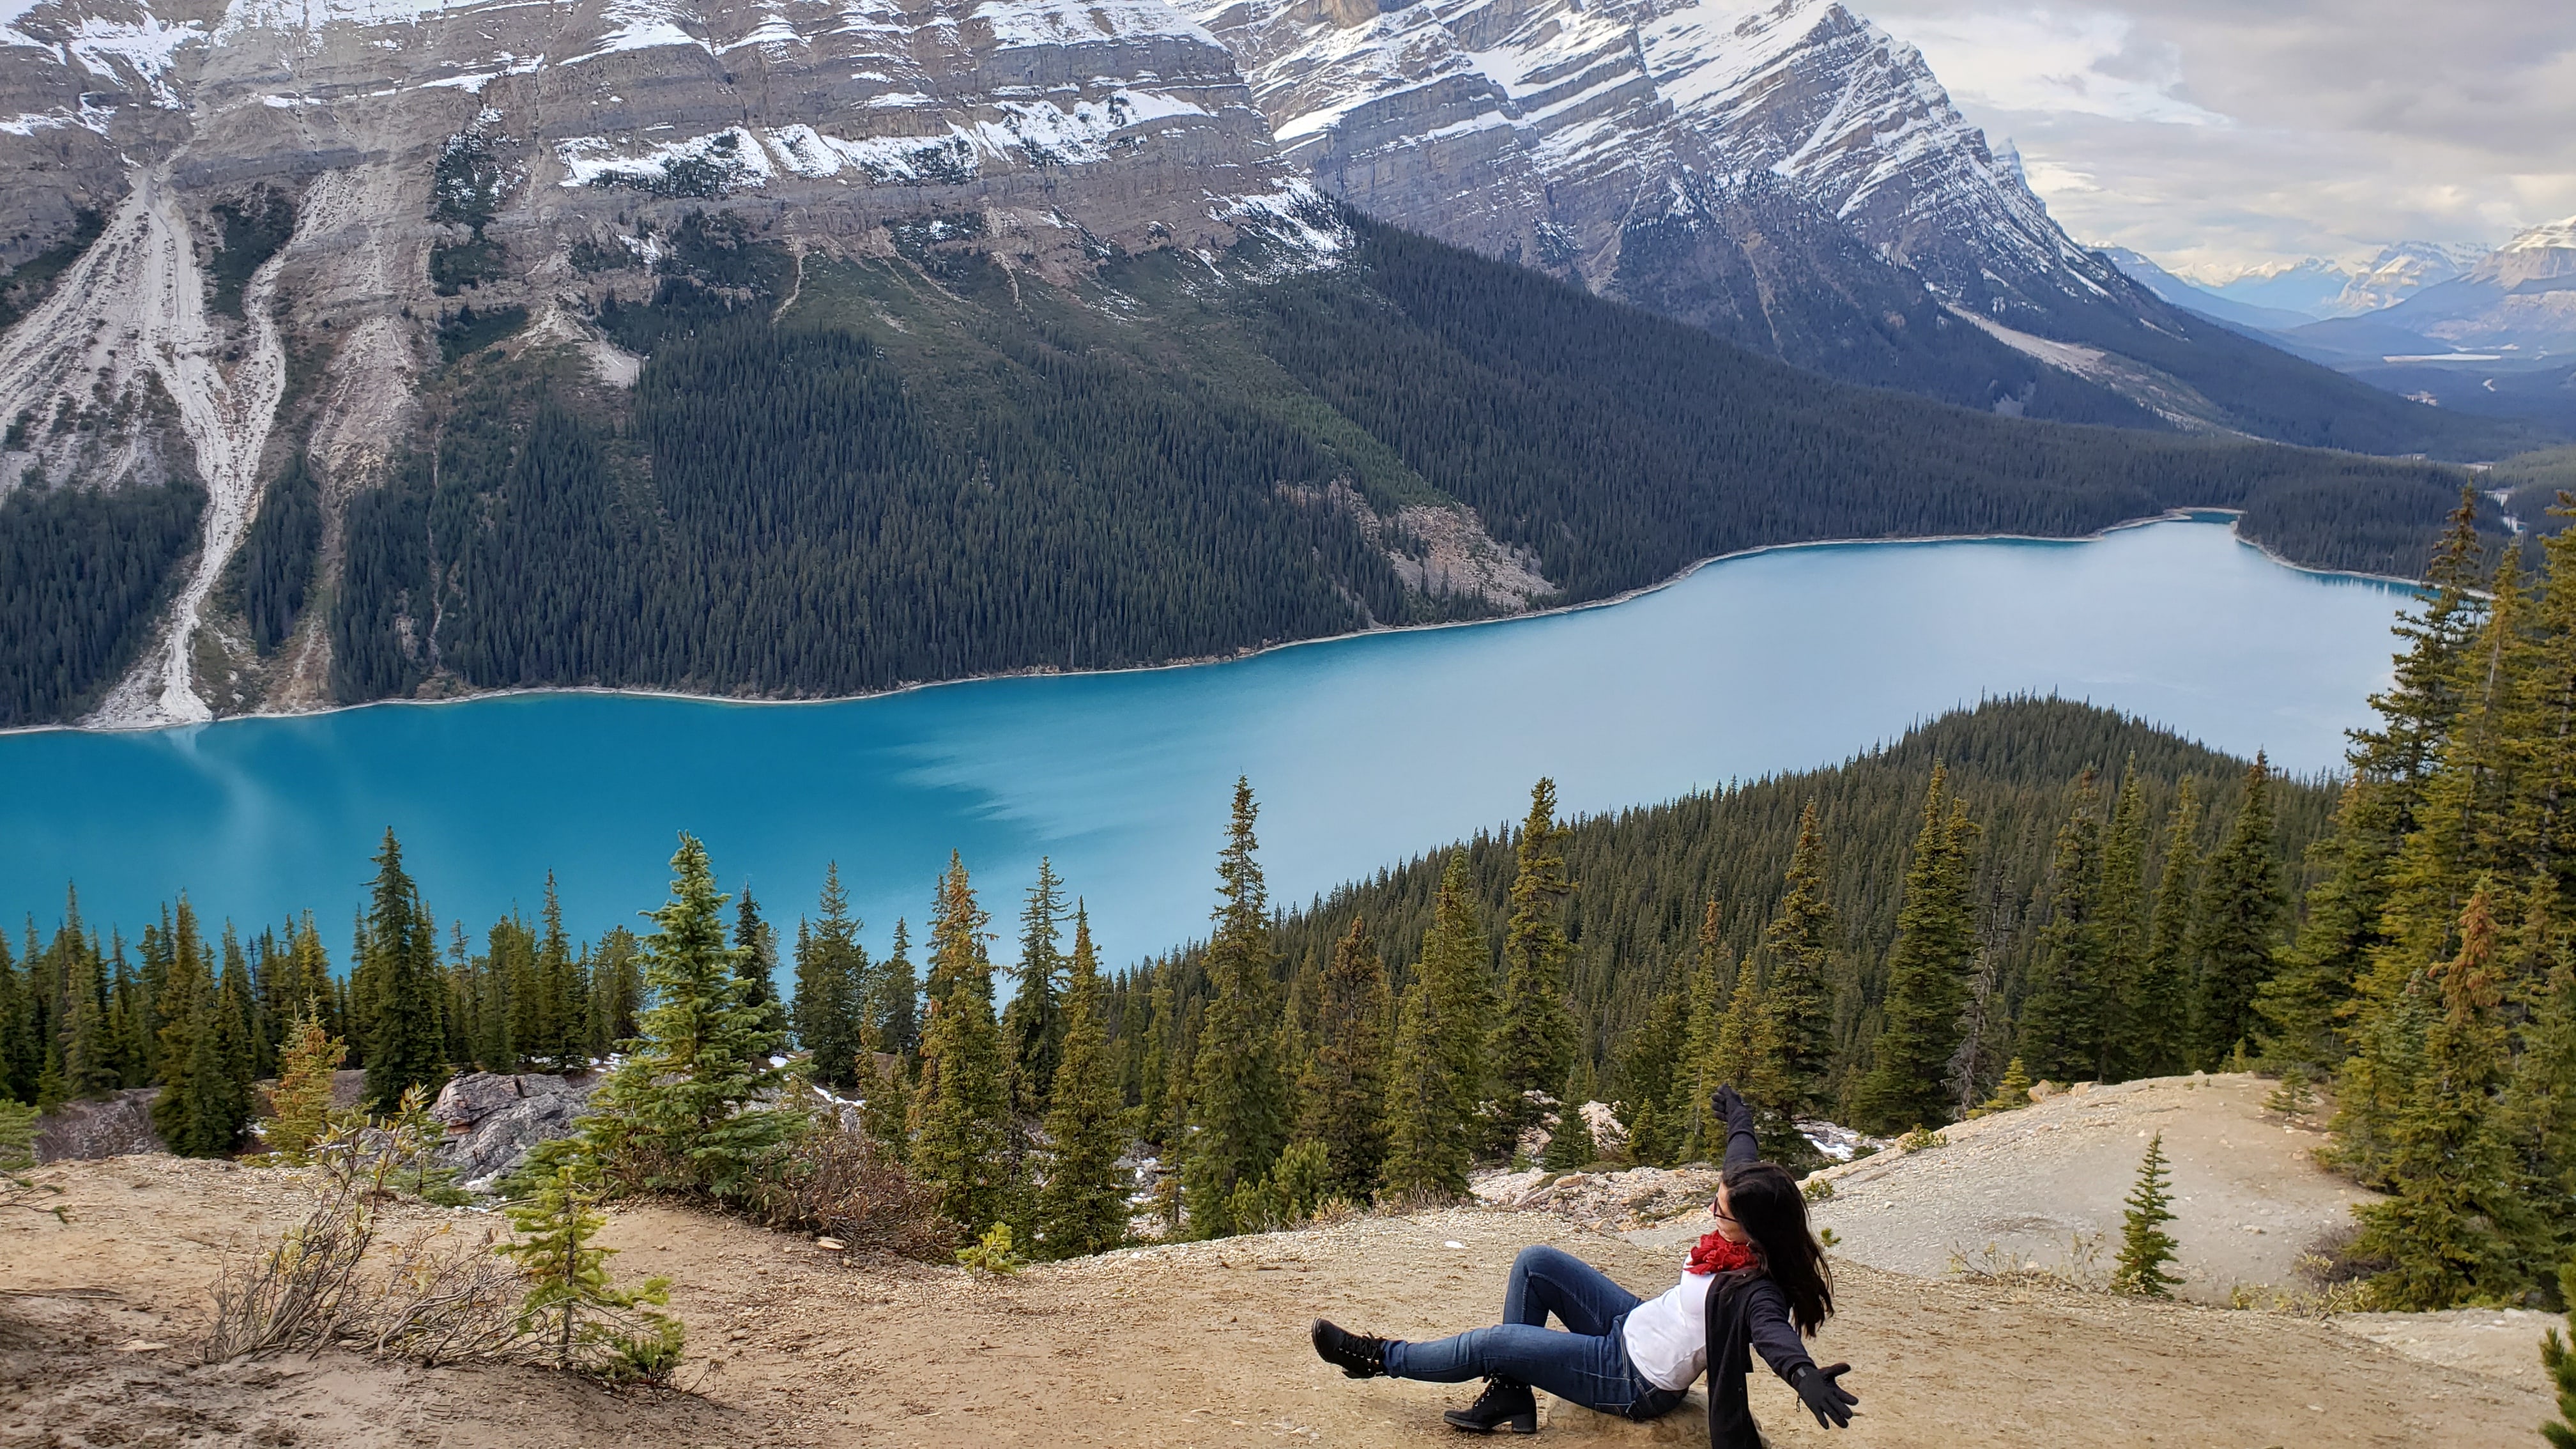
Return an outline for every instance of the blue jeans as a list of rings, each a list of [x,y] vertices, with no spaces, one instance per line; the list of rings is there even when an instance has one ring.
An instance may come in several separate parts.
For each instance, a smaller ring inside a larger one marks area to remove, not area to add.
[[[1642,1301],[1592,1266],[1558,1249],[1538,1245],[1520,1251],[1508,1277],[1501,1324],[1426,1343],[1389,1342],[1383,1359],[1390,1377],[1449,1383],[1490,1376],[1520,1382],[1591,1409],[1640,1421],[1661,1416],[1683,1400],[1684,1392],[1660,1388],[1644,1379],[1629,1362],[1622,1333],[1625,1318]],[[1552,1312],[1568,1332],[1544,1327]]]

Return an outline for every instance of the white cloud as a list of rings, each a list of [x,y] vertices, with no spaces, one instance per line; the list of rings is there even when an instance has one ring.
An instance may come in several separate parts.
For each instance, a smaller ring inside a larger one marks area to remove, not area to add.
[[[2174,265],[2221,273],[2300,256],[2362,257],[2400,238],[2496,244],[2520,228],[2576,213],[2576,5],[2560,0],[2171,0],[2065,5],[2010,0],[1852,0],[1856,7],[1922,50],[1968,118],[2019,145],[2031,183],[2079,239],[2130,246]]]

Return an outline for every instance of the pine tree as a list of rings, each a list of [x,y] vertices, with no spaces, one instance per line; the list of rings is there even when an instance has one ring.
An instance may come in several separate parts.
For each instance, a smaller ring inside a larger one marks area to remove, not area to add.
[[[1326,1152],[1326,1184],[1330,1193],[1363,1202],[1377,1182],[1386,1151],[1386,1053],[1392,1001],[1385,967],[1363,917],[1355,916],[1318,983],[1316,1044],[1300,1080],[1298,1139],[1322,1144]]]
[[[2100,889],[2095,907],[2102,953],[2103,1049],[2096,1074],[2103,1081],[2120,1080],[2136,1074],[2138,1053],[2134,1030],[2134,1014],[2140,979],[2151,941],[2146,871],[2149,827],[2138,765],[2134,753],[2128,760],[2104,838]]]
[[[1050,1256],[1070,1258],[1116,1248],[1126,1238],[1128,1180],[1117,1164],[1127,1142],[1127,1118],[1114,1076],[1114,1062],[1102,1022],[1103,989],[1086,911],[1076,905],[1073,949],[1061,1015],[1063,1052],[1051,1079],[1052,1101],[1044,1124],[1051,1147],[1046,1180],[1038,1197],[1039,1241]]]
[[[2131,998],[2128,1024],[2132,1070],[2141,1076],[2168,1075],[2184,1070],[2194,967],[2191,945],[2192,905],[2199,889],[2200,869],[2197,852],[2198,806],[2192,780],[2182,780],[2168,826],[2162,873],[2158,881],[2147,950]]]
[[[1724,1079],[1716,1074],[1719,1035],[1737,983],[1737,964],[1722,938],[1720,904],[1713,896],[1704,903],[1688,985],[1679,1070],[1674,1074],[1667,1092],[1658,1099],[1661,1119],[1655,1126],[1659,1135],[1673,1138],[1669,1160],[1707,1160],[1723,1154],[1726,1123],[1711,1116],[1709,1101]]]
[[[777,1036],[783,1041],[789,1029],[786,1007],[779,998],[776,982],[778,963],[775,929],[762,917],[747,880],[737,904],[737,918],[734,932],[735,970],[744,983],[743,1005],[757,1013],[756,1029]]]
[[[1558,1097],[1558,1107],[1540,1161],[1540,1167],[1553,1172],[1575,1171],[1592,1163],[1601,1155],[1583,1106],[1592,1099],[1595,1084],[1588,1060],[1579,1055]]]
[[[58,1035],[62,1063],[61,1082],[63,1095],[72,1098],[100,1098],[112,1094],[121,1084],[111,1037],[107,986],[96,942],[72,938],[62,952],[63,998]]]
[[[1536,1099],[1562,1084],[1576,1050],[1577,1031],[1566,992],[1565,965],[1571,952],[1562,917],[1574,888],[1563,863],[1564,827],[1555,821],[1555,788],[1552,779],[1543,778],[1532,788],[1531,807],[1517,838],[1517,863],[1504,949],[1505,979],[1502,1015],[1492,1052],[1506,1118],[1516,1130],[1537,1119]]]
[[[653,1277],[632,1290],[616,1287],[604,1263],[616,1250],[598,1246],[595,1240],[606,1219],[594,1209],[599,1195],[593,1167],[578,1154],[565,1154],[538,1181],[535,1193],[504,1208],[518,1237],[495,1250],[514,1260],[531,1285],[516,1314],[516,1330],[539,1340],[560,1370],[587,1369],[612,1377],[663,1381],[677,1365],[686,1340],[680,1320],[657,1310],[668,1304],[668,1280]]]
[[[2159,1131],[2152,1139],[2140,1166],[2133,1190],[2125,1202],[2123,1240],[2112,1281],[2114,1291],[2139,1296],[2170,1298],[2180,1279],[2164,1271],[2175,1259],[2177,1244],[2162,1226],[2176,1219],[2171,1209],[2170,1182]]]
[[[1397,1201],[1426,1197],[1451,1198],[1465,1193],[1470,1157],[1467,1140],[1458,1130],[1459,1111],[1428,982],[1418,978],[1403,995],[1389,1068],[1388,1153],[1383,1169],[1384,1192]]]
[[[1902,886],[1895,941],[1890,951],[1883,1027],[1874,1046],[1874,1064],[1855,1090],[1854,1115],[1869,1130],[1892,1132],[1945,1120],[1952,1105],[1945,1084],[1946,1069],[1957,1044],[1966,973],[1977,950],[1971,894],[1972,860],[1977,834],[1964,802],[1951,797],[1945,769],[1936,766]]]
[[[327,1132],[333,1100],[333,1076],[347,1056],[344,1043],[329,1035],[320,1021],[318,998],[311,998],[289,1031],[281,1058],[279,1082],[270,1094],[273,1114],[266,1125],[265,1139],[269,1148],[291,1162],[301,1162],[313,1144]]]
[[[1020,961],[1013,971],[1015,991],[1000,1021],[1016,1111],[1033,1116],[1049,1101],[1062,1043],[1061,977],[1066,966],[1059,946],[1064,907],[1061,885],[1048,858],[1042,856],[1037,877],[1023,905]]]
[[[1497,1125],[1480,1120],[1479,1110],[1496,1078],[1489,1049],[1497,1028],[1497,1008],[1486,939],[1478,917],[1474,881],[1465,850],[1451,851],[1434,899],[1431,924],[1425,932],[1417,972],[1429,988],[1429,1019],[1437,1024],[1449,1098],[1458,1114],[1454,1129],[1472,1150],[1481,1141],[1508,1151],[1512,1128],[1496,1112]]]
[[[555,1072],[574,1072],[588,1066],[586,1010],[589,994],[563,923],[555,876],[548,871],[541,917],[543,931],[536,944],[534,993],[540,1005],[534,1017],[534,1031],[523,1044],[524,1051]]]
[[[922,1034],[920,1072],[912,1103],[915,1121],[912,1167],[935,1192],[940,1211],[972,1239],[1017,1213],[1021,1196],[1010,1158],[1009,1109],[985,929],[990,919],[977,902],[962,859],[954,853],[941,881],[931,923],[928,1019]]]
[[[2388,944],[2379,922],[2387,894],[2387,878],[2398,847],[2388,785],[2355,775],[2346,781],[2332,832],[2310,849],[2307,874],[2317,883],[2308,890],[2296,940],[2279,953],[2280,969],[2257,990],[2255,1005],[2266,1062],[2281,1069],[2311,1072],[2333,1069],[2346,1054],[2342,1029],[2357,981],[2371,957]]]
[[[1620,1119],[1627,1131],[1630,1157],[1640,1166],[1669,1166],[1678,1161],[1682,1145],[1683,1120],[1669,1106],[1678,1094],[1694,1089],[1697,1069],[1688,1059],[1691,994],[1678,986],[1655,997],[1644,1020],[1626,1037],[1618,1064]]]
[[[1834,1056],[1832,980],[1833,960],[1840,947],[1839,927],[1832,908],[1817,803],[1811,798],[1803,808],[1786,879],[1787,889],[1762,938],[1768,967],[1763,991],[1778,1028],[1785,1096],[1775,1106],[1791,1116],[1816,1112],[1825,1105],[1827,1081]]]
[[[2102,844],[2095,777],[2089,769],[2077,781],[2073,809],[2059,831],[2049,879],[2049,916],[2039,932],[2038,955],[2017,1038],[2022,1056],[2039,1075],[2063,1081],[2096,1078],[2106,1048],[2107,954],[2099,912]]]
[[[2373,1281],[2383,1303],[2400,1310],[2441,1310],[2478,1295],[2503,1295],[2520,1287],[2510,1239],[2524,1212],[2515,1195],[2511,1157],[2493,1119],[2493,1098],[2506,1082],[2508,1049],[2501,1011],[2500,943],[2487,889],[2479,887],[2461,915],[2459,955],[2420,976],[2409,992],[2425,1002],[2420,1064],[2389,1135],[2387,1177],[2392,1197],[2356,1210],[2363,1227],[2355,1249],[2393,1264]]]
[[[1219,861],[1219,901],[1205,961],[1211,992],[1201,1030],[1190,1095],[1190,1126],[1182,1166],[1188,1215],[1194,1232],[1201,1237],[1225,1236],[1236,1230],[1226,1208],[1239,1185],[1261,1182],[1287,1141],[1289,1122],[1288,1082],[1276,1056],[1280,1012],[1265,882],[1256,859],[1255,806],[1247,779],[1237,780],[1228,839]]]
[[[1755,1110],[1757,1137],[1766,1160],[1797,1165],[1813,1157],[1813,1149],[1798,1133],[1788,1103],[1794,1100],[1791,1071],[1780,1014],[1767,990],[1749,967],[1736,972],[1736,984],[1701,1079],[1712,1087],[1732,1084]],[[1721,1157],[1727,1143],[1713,1131],[1703,1149],[1709,1158]]]
[[[882,1049],[894,1054],[909,1069],[921,1046],[919,1015],[920,983],[909,954],[908,922],[899,916],[894,928],[891,951],[878,982],[880,996],[869,1005],[879,1028]]]
[[[2242,804],[2223,844],[2209,859],[2195,904],[2191,945],[2201,965],[2192,1004],[2190,1034],[2195,1066],[2214,1067],[2253,1035],[2257,1025],[2252,1008],[2257,992],[2271,974],[2283,904],[2274,849],[2268,762],[2260,752],[2245,776]]]
[[[631,930],[619,925],[605,933],[583,972],[590,982],[590,998],[587,1016],[587,1052],[596,1059],[623,1051],[638,1033],[645,992],[641,948]]]
[[[2521,1048],[2495,1126],[2514,1156],[2532,1229],[2520,1254],[2527,1263],[2576,1262],[2576,973],[2563,949],[2542,977],[2532,984],[2529,1014],[2520,1033]]]
[[[819,899],[819,918],[809,931],[801,926],[795,953],[795,981],[791,1016],[798,1043],[809,1053],[814,1082],[833,1089],[853,1090],[876,1076],[872,1064],[861,1066],[862,1031],[874,1026],[863,993],[867,975],[866,955],[856,938],[858,923],[850,917],[836,862],[830,862]]]
[[[1150,1145],[1162,1150],[1178,1140],[1174,1125],[1171,1060],[1171,1040],[1173,1032],[1173,997],[1168,970],[1156,963],[1142,968],[1139,975],[1152,981],[1146,992],[1146,1017],[1138,1071],[1140,1135]]]
[[[246,1080],[236,1074],[242,1054],[236,1021],[186,897],[180,897],[173,934],[173,960],[168,987],[170,1019],[160,1032],[162,1090],[152,1106],[153,1121],[166,1146],[177,1155],[207,1157],[229,1155],[247,1125],[250,1114]]]
[[[445,994],[433,924],[402,864],[399,844],[389,828],[374,860],[379,869],[373,884],[355,971],[365,984],[366,1100],[372,1111],[391,1111],[407,1087],[421,1085],[435,1091],[448,1076]]]
[[[630,1053],[601,1086],[584,1129],[607,1167],[641,1189],[735,1199],[749,1193],[799,1119],[767,1103],[785,1079],[769,1059],[784,1043],[765,1023],[769,1013],[750,1001],[751,984],[741,969],[741,948],[727,945],[721,912],[724,903],[702,843],[684,833],[672,863],[671,897],[652,916],[657,928],[644,942],[644,975],[650,1002]]]

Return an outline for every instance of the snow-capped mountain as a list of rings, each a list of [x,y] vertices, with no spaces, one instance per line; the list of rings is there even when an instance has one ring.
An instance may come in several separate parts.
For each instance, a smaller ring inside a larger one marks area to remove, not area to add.
[[[649,296],[671,227],[691,209],[711,209],[784,248],[866,257],[970,246],[1041,277],[1073,275],[1113,249],[1226,247],[1249,221],[1293,231],[1324,206],[1283,162],[1225,47],[1159,0],[577,0],[39,0],[0,12],[0,323],[1,495],[32,477],[105,486],[193,474],[206,490],[201,542],[156,655],[125,677],[100,717],[128,721],[205,718],[188,659],[196,619],[243,541],[278,443],[293,435],[340,498],[385,477],[461,304],[514,310],[538,334],[593,348],[605,372],[634,371],[589,321],[603,298]]]
[[[2024,180],[2018,156],[1963,120],[1921,54],[1837,0],[1437,0],[1389,8],[1356,0],[1203,0],[1197,20],[1234,50],[1285,154],[1326,190],[1403,226],[1534,266],[1823,370],[1971,402],[2018,405],[2032,366],[2129,400],[2059,390],[2070,416],[2132,405],[2186,426],[2246,426],[2212,395],[2228,367],[2287,368],[2339,400],[2311,408],[2319,416],[2351,398],[2284,356],[2240,356],[2247,340],[2172,307],[2066,236]]]
[[[2428,287],[2462,276],[2488,255],[2487,248],[2479,244],[2406,241],[2386,246],[2369,264],[2353,272],[2350,279],[2321,315],[2348,316],[2392,307]]]
[[[2527,229],[2454,278],[2428,287],[2396,306],[2369,315],[2366,320],[2406,329],[2450,347],[2516,353],[2529,357],[2561,356],[2576,351],[2576,216]]]

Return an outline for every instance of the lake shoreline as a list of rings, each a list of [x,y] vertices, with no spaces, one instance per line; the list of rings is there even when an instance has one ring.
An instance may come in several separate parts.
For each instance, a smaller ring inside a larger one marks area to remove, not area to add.
[[[2286,569],[2317,576],[2420,588],[2421,580],[2298,563],[2235,530],[2243,510],[2212,508],[2176,509],[2119,522],[2080,536],[1985,533],[1807,540],[1756,546],[1698,560],[1666,578],[1603,598],[1487,618],[1377,627],[1268,644],[1227,654],[1194,657],[1110,669],[1068,670],[1037,666],[901,684],[884,690],[848,695],[763,698],[628,686],[550,685],[477,690],[434,698],[389,698],[307,708],[251,711],[206,721],[141,725],[73,723],[0,727],[0,737],[49,733],[124,735],[211,728],[238,722],[304,719],[382,707],[437,707],[534,696],[590,695],[670,700],[743,707],[834,705],[889,698],[933,689],[1013,679],[1103,677],[1188,669],[1243,661],[1290,649],[1430,631],[1487,627],[1569,615],[1626,604],[1672,588],[1716,565],[1789,550],[1875,546],[1894,547],[1984,542],[2080,544],[2100,541],[2123,530],[2223,516],[2229,518],[2231,539]]]

